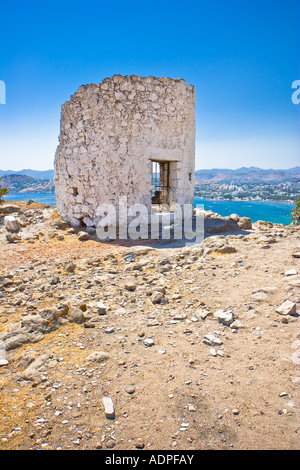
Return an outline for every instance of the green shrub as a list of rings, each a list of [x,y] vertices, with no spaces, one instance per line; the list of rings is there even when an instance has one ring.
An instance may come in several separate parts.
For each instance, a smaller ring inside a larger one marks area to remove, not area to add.
[[[298,197],[295,201],[296,206],[293,210],[291,214],[292,223],[295,224],[300,224],[300,197]]]
[[[6,195],[9,194],[9,189],[6,187],[0,187],[0,203],[4,202],[2,198]],[[1,182],[1,177],[0,180]]]

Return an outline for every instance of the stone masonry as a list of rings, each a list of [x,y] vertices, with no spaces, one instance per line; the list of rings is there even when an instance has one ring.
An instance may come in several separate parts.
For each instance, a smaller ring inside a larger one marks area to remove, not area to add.
[[[194,186],[195,144],[195,102],[194,87],[181,79],[114,75],[99,84],[84,85],[62,106],[59,142],[55,157],[55,179],[57,210],[62,218],[75,226],[96,226],[98,221],[96,212],[99,204],[112,203],[117,210],[120,196],[127,196],[128,207],[136,203],[143,204],[150,210],[153,203],[178,204],[191,204],[193,200]],[[160,168],[160,180],[157,188],[153,185],[153,168]]]

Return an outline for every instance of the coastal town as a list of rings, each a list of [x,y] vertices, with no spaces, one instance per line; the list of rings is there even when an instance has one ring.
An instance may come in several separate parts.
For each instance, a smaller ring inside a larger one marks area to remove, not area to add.
[[[300,196],[300,182],[283,182],[285,183],[273,184],[264,183],[250,184],[247,183],[239,185],[235,184],[197,183],[195,185],[195,196],[203,199],[222,200],[237,200],[260,201],[276,201],[293,202],[296,198]]]
[[[300,167],[296,167],[285,170],[264,169],[253,167],[248,168],[241,168],[234,170],[225,169],[197,170],[195,173],[195,196],[203,199],[222,200],[237,200],[260,201],[291,202],[295,201],[300,195]]]

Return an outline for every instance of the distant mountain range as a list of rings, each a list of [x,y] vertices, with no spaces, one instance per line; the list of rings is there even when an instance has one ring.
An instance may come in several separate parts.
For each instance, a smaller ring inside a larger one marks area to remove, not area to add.
[[[17,171],[9,170],[5,170],[7,171],[0,170],[0,177],[4,176],[13,175],[23,175],[27,176],[41,180],[53,180],[54,178],[54,170],[47,170],[41,171],[29,169],[25,169]]]
[[[229,184],[231,183],[236,184],[240,184],[245,183],[252,184],[260,183],[273,184],[291,181],[300,181],[300,167],[296,167],[288,169],[279,170],[269,169],[263,169],[255,167],[244,167],[234,170],[226,169],[195,170],[195,183],[209,183],[220,184],[224,183]]]
[[[258,184],[262,183],[269,184],[273,184],[287,182],[300,182],[300,166],[292,168],[279,170],[269,169],[263,169],[255,167],[243,167],[235,170],[229,169],[204,169],[195,171],[195,183],[230,184]],[[1,179],[0,186],[7,186],[11,191],[26,192],[54,192],[54,186],[53,182],[54,176],[54,170],[52,169],[43,171],[27,169],[17,171],[9,170],[0,170],[0,175]]]

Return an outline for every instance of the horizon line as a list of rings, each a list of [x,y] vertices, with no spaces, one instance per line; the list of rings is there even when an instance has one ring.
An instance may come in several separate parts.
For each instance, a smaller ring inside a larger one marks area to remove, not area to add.
[[[256,169],[266,171],[284,171],[299,168],[300,170],[300,165],[295,166],[286,168],[265,168],[253,166],[245,167],[247,166],[238,167],[234,168],[224,167],[202,168],[198,168],[193,171],[199,171],[203,171],[224,170],[232,170],[232,171],[244,169]],[[0,169],[1,173],[2,171],[9,172],[32,171],[45,172],[50,171],[54,171],[54,168],[41,169],[29,168],[21,168],[23,169],[15,170],[10,169],[4,170],[6,169]]]

